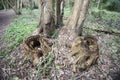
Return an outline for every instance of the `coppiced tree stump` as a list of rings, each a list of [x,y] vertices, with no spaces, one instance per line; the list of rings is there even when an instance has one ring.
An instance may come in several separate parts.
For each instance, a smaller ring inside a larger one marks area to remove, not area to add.
[[[45,36],[37,35],[33,35],[31,36],[30,36],[26,39],[24,40],[23,45],[23,50],[25,55],[26,56],[24,57],[29,56],[31,61],[33,65],[35,65],[39,62],[39,58],[43,56],[48,55],[48,53],[53,49],[51,48],[53,43],[52,44],[52,40],[51,42],[48,38],[43,37]]]

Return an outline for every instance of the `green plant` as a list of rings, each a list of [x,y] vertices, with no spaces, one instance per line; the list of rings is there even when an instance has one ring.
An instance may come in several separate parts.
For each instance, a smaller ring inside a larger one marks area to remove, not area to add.
[[[38,80],[42,79],[40,78],[44,76],[47,77],[48,76],[49,77],[50,76],[50,72],[54,58],[54,55],[50,53],[48,54],[50,55],[44,56],[44,60],[43,58],[42,62],[38,63],[37,67],[38,65],[38,71],[37,69],[36,73],[38,76]]]
[[[30,35],[36,28],[38,23],[37,24],[36,18],[34,18],[35,15],[30,14],[26,13],[22,13],[24,14],[20,16],[16,16],[15,20],[5,32],[4,41],[10,44],[8,46],[9,49],[13,49],[14,47],[18,46],[22,43],[23,39]]]
[[[7,54],[5,50],[1,50],[0,52],[0,56],[5,57]]]

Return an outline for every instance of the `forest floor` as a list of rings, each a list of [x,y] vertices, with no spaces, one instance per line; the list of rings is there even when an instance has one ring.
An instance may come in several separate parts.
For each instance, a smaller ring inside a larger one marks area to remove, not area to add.
[[[3,10],[0,10],[0,32],[2,33],[4,30],[5,29],[8,27],[9,27],[10,24],[13,20],[13,16],[14,18],[15,12],[12,10],[7,11]],[[0,35],[1,35],[1,34],[0,33]]]
[[[5,11],[6,10],[1,10],[0,13],[0,37],[1,35],[2,36],[6,28],[9,27],[10,23],[13,21],[15,13],[13,10]],[[0,38],[0,39],[1,40],[1,36]],[[2,42],[0,41],[0,43]]]
[[[24,13],[20,16],[16,18],[18,18],[18,20],[14,20],[15,23],[11,28],[9,28],[10,23],[13,21],[14,14],[16,14],[12,11],[8,11],[8,12],[1,11],[0,14],[0,52],[2,49],[2,56],[4,57],[1,57],[1,52],[0,55],[0,79],[7,80],[120,80],[120,52],[119,50],[120,38],[119,36],[111,35],[112,34],[99,33],[95,31],[84,29],[83,34],[84,35],[93,35],[98,39],[99,49],[100,56],[99,57],[97,63],[86,70],[85,71],[81,71],[77,70],[76,74],[72,72],[72,67],[70,63],[72,60],[72,58],[68,58],[68,54],[70,50],[65,44],[69,41],[71,42],[73,39],[73,35],[69,29],[64,28],[60,29],[58,37],[55,39],[55,43],[53,46],[53,52],[54,57],[52,57],[48,56],[48,61],[45,61],[47,66],[46,68],[44,65],[44,67],[40,65],[37,69],[32,67],[30,62],[29,61],[29,60],[24,61],[23,58],[24,58],[22,48],[22,41],[23,41],[25,37],[23,37],[25,34],[29,34],[30,36],[30,32],[26,32],[31,30],[31,34],[34,30],[35,29],[32,30],[30,29],[37,25],[36,21],[38,21],[38,14],[33,16],[29,13],[31,12]],[[90,28],[93,26],[100,26],[107,25],[102,23],[102,19],[101,21],[91,21],[93,20],[87,18],[85,22],[85,27],[89,27]],[[8,30],[7,34],[8,36],[5,35],[10,42],[5,43],[3,37],[4,37],[4,33],[7,28],[8,28],[12,30]],[[14,47],[8,47],[11,49],[7,49],[7,48],[11,43],[16,41],[16,39],[18,39],[17,43],[20,45],[16,46],[17,44],[15,43]],[[3,53],[10,53],[7,55],[3,55]],[[19,41],[19,38],[20,39],[22,40]],[[10,38],[13,37],[13,39]],[[53,61],[53,62],[51,61],[52,59]],[[18,23],[19,21],[19,25]]]
[[[0,49],[1,53],[0,53],[1,55],[2,51],[6,46],[4,44],[4,40],[3,39],[5,31],[9,26],[10,28],[10,24],[13,22],[15,13],[13,10],[4,11],[6,10],[0,10]],[[2,68],[4,68],[3,65],[6,64],[6,60],[4,59],[2,59],[4,58],[0,56],[0,69],[1,73],[3,73],[1,69]],[[0,75],[0,79],[3,79],[3,75]],[[5,55],[7,54],[2,54]]]

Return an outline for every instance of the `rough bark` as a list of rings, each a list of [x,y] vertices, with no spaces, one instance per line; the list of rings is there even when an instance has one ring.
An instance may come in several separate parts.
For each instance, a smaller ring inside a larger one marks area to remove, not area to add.
[[[57,17],[56,21],[56,25],[59,27],[63,25],[63,20],[64,8],[64,0],[58,0],[56,3],[56,17]]]
[[[39,5],[41,14],[40,12],[40,17],[41,15],[40,19],[39,28],[37,32],[37,34],[42,33],[47,37],[49,37],[54,33],[55,27],[54,15],[52,14],[54,14],[53,11],[53,7],[52,0],[39,0]]]
[[[90,40],[88,35],[88,37],[83,36],[79,36],[82,32],[83,25],[86,15],[89,2],[89,0],[75,0],[73,11],[71,17],[70,15],[70,19],[67,25],[68,26],[63,27],[60,31],[58,38],[60,45],[64,45],[61,47],[72,45],[70,52],[67,48],[62,49],[59,51],[67,51],[69,52],[64,55],[69,57],[68,58],[70,59],[73,58],[73,60],[70,64],[72,63],[73,65],[73,70],[71,70],[76,72],[76,68],[79,69],[83,69],[83,70],[89,67],[95,62],[96,62],[96,61],[98,57],[98,53],[99,51],[97,47],[98,43],[97,45],[97,41],[96,38],[94,42],[94,37],[90,36]],[[71,55],[72,53],[72,56],[67,56],[70,54]],[[95,42],[95,46],[94,44]],[[87,38],[89,39],[86,39]]]
[[[77,35],[82,35],[82,31],[83,25],[86,15],[89,3],[90,0],[83,0],[85,1],[81,0],[75,0],[75,2],[72,14],[69,21],[67,26],[71,29],[74,30]]]
[[[76,26],[76,31],[77,35],[82,35],[83,27],[84,21],[86,17],[87,12],[89,4],[89,1],[91,0],[84,0],[80,14],[78,22]]]

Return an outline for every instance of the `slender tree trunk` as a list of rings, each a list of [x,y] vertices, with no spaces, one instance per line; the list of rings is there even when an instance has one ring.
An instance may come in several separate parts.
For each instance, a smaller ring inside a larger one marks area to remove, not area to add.
[[[101,0],[98,1],[97,10],[99,8]]]
[[[64,0],[62,0],[61,3],[60,7],[61,5],[61,16],[60,14],[61,18],[60,16],[61,20],[61,25],[63,25],[63,21],[64,11]]]
[[[2,0],[2,4],[5,10],[6,10],[5,2]]]
[[[17,0],[16,10],[16,14],[19,14],[17,15],[21,14],[22,6],[21,7],[22,3],[22,0]]]
[[[61,14],[60,8],[61,0],[57,0],[56,3],[56,19],[57,17],[56,22],[57,20],[56,25],[59,26],[60,26],[61,22],[60,17],[60,12]]]
[[[63,25],[63,21],[64,9],[64,0],[57,0],[56,5],[56,17],[57,17],[56,21],[56,25],[59,27]]]
[[[6,0],[6,4],[7,4],[14,10],[17,15],[20,15],[22,10],[22,0],[15,0],[14,3],[15,4],[11,4],[8,0]]]
[[[29,0],[30,8],[32,11],[34,8],[34,0]]]
[[[12,4],[7,0],[5,1],[6,3],[6,7],[8,10],[8,4],[16,13],[16,10]],[[16,0],[15,0],[15,4],[16,3]],[[15,5],[15,6],[16,6],[17,5]]]
[[[24,1],[20,0],[20,12],[22,12],[22,6],[23,2]]]
[[[16,11],[17,9],[17,14],[21,14],[19,10],[20,4],[20,0],[17,0]]]

